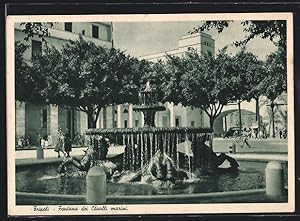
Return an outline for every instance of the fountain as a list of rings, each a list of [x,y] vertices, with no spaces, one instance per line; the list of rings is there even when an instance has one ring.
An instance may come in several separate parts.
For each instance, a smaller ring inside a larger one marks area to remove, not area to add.
[[[171,128],[155,127],[155,116],[156,112],[165,110],[164,106],[158,104],[157,93],[153,91],[148,81],[144,89],[139,94],[139,105],[134,106],[133,110],[143,112],[144,116],[144,127],[140,128],[120,128],[98,129],[90,129],[86,132],[89,137],[89,148],[97,152],[99,148],[107,148],[100,144],[105,137],[121,142],[125,146],[125,150],[122,156],[122,161],[119,165],[118,170],[113,173],[113,180],[127,182],[151,180],[159,180],[161,185],[167,181],[173,183],[179,180],[183,180],[192,177],[192,174],[200,175],[204,172],[213,171],[223,162],[227,159],[230,163],[233,169],[237,169],[238,165],[236,161],[230,157],[224,154],[217,156],[205,143],[209,136],[212,130],[208,128],[199,128],[177,127]],[[188,150],[179,152],[178,145],[184,141],[185,143],[190,142],[191,149],[192,153],[188,154]],[[69,160],[69,163],[73,163],[75,160]],[[84,155],[83,159],[90,158]],[[77,165],[76,161],[75,167],[81,169]],[[125,174],[126,178],[122,178]],[[105,157],[100,160],[105,160]]]

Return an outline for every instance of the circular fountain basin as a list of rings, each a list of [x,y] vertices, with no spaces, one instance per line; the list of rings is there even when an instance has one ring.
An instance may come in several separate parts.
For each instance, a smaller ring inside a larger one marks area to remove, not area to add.
[[[161,197],[166,198],[169,203],[174,203],[171,198],[167,197],[181,196],[194,197],[200,194],[224,194],[232,192],[244,192],[249,195],[254,191],[265,189],[265,176],[264,171],[266,164],[265,162],[258,162],[240,161],[240,171],[237,173],[231,173],[224,171],[222,171],[218,174],[203,176],[196,180],[188,180],[182,183],[177,183],[173,189],[166,189],[158,188],[152,185],[138,182],[132,183],[117,183],[107,182],[107,193],[111,200],[116,199],[123,196],[128,198],[137,196],[137,198],[142,197]],[[21,167],[17,167],[16,176],[16,192],[29,193],[55,195],[77,195],[81,199],[85,194],[86,186],[86,182],[85,178],[74,178],[60,177],[57,173],[57,164],[53,164],[44,165],[43,167],[36,165]],[[287,185],[287,177],[285,177],[285,185]],[[285,168],[285,174],[287,174],[287,168]],[[122,203],[119,198],[118,203]]]

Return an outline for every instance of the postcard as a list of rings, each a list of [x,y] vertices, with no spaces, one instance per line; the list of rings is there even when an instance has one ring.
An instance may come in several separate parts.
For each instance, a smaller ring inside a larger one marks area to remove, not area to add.
[[[247,13],[213,14],[182,14],[67,15],[27,16],[8,16],[6,21],[7,51],[7,92],[8,212],[9,216],[88,215],[196,214],[294,212],[295,206],[294,87],[293,58],[293,17],[291,13]]]

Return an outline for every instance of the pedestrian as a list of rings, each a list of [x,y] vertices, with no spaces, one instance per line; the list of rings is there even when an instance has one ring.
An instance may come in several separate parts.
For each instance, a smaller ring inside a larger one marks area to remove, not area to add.
[[[254,128],[255,139],[259,138],[258,137],[258,129]]]
[[[259,139],[263,139],[263,135],[264,137],[263,132],[262,130],[259,130],[259,134],[258,135]]]
[[[49,132],[47,139],[48,140],[48,144],[50,147],[53,143],[52,136]]]
[[[17,146],[20,148],[24,147],[23,146],[23,137],[20,137],[17,142]]]
[[[68,128],[67,127],[66,132],[64,138],[64,149],[67,155],[67,157],[70,157],[70,153],[72,150],[71,136]]]
[[[285,127],[282,132],[282,138],[285,139],[287,138],[287,129]]]
[[[31,144],[31,139],[30,135],[27,135],[26,138],[25,142],[27,147],[30,148]]]
[[[279,133],[279,138],[282,139],[282,130],[280,128]]]
[[[245,144],[249,147],[247,148],[251,148],[250,143],[249,145],[247,136],[242,136],[242,143],[240,147],[243,148],[244,144]]]
[[[63,132],[61,128],[59,128],[58,133],[58,137],[57,142],[54,148],[54,151],[58,153],[58,158],[61,157],[60,154],[60,152],[62,152],[65,158],[66,154],[64,150],[64,136]]]
[[[43,137],[40,141],[40,145],[42,149],[43,148],[44,150],[45,144],[45,139]]]

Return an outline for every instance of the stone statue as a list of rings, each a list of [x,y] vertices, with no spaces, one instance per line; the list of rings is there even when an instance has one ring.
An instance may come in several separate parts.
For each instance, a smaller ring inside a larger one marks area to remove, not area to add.
[[[107,155],[109,146],[109,142],[106,138],[102,137],[99,137],[101,138],[97,140],[97,145],[89,145],[89,147],[84,151],[85,153],[81,159],[79,160],[78,158],[72,157],[66,159],[59,165],[58,169],[57,169],[59,173],[67,173],[68,171],[67,166],[71,165],[77,168],[81,171],[85,171],[86,172],[92,167],[100,164],[100,165],[104,166],[107,171],[107,172],[112,173],[112,169],[116,167],[113,163],[107,161]]]

